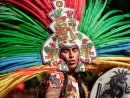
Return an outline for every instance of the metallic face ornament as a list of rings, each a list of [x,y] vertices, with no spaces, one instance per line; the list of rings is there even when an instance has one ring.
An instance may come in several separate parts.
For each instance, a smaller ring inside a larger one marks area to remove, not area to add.
[[[49,63],[50,66],[55,66],[59,68],[57,69],[63,71],[67,71],[69,70],[68,67],[63,59],[60,58],[59,54],[62,47],[69,46],[69,48],[72,44],[72,46],[76,44],[78,46],[80,53],[79,59],[76,70],[78,72],[82,72],[86,71],[85,68],[85,66],[93,61],[91,60],[97,56],[96,50],[93,43],[92,42],[87,36],[79,31],[78,32],[78,28],[79,22],[75,19],[74,18],[74,10],[69,8],[65,7],[65,3],[64,0],[55,0],[53,3],[55,9],[51,12],[50,11],[49,16],[52,20],[52,23],[50,24],[50,28],[54,34],[53,34],[47,39],[42,48],[42,51],[43,63]]]

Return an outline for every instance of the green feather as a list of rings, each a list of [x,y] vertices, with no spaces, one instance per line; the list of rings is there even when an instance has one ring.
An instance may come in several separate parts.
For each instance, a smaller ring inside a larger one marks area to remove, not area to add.
[[[91,31],[88,29],[92,29],[91,28],[97,21],[101,16],[102,13],[104,9],[107,2],[107,0],[106,0],[104,4],[101,4],[101,0],[95,0],[95,2],[91,0],[89,0],[89,5],[87,10],[86,8],[86,14],[83,19],[80,25],[79,30],[85,34],[89,37],[90,35],[91,34],[87,31]]]
[[[105,2],[101,4],[101,0],[89,0],[88,10],[86,7],[84,7],[83,12],[82,21],[79,27],[79,30],[89,37],[94,43],[96,47],[96,48],[106,46],[113,45],[118,43],[130,41],[130,37],[127,38],[123,36],[130,34],[128,28],[130,28],[130,21],[128,21],[123,19],[130,17],[130,14],[123,14],[122,11],[118,10],[114,10],[110,11],[103,15],[103,12],[107,4],[107,0],[105,0]],[[119,15],[119,11],[120,13],[121,15]],[[86,12],[85,10],[86,8]],[[115,15],[116,14],[118,15]]]
[[[105,38],[109,39],[109,38],[116,38],[116,37],[121,37],[121,36],[124,36],[128,34],[130,34],[130,30],[127,30],[125,31],[125,29],[127,29],[130,28],[130,24],[127,24],[125,25],[125,24],[124,25],[113,30],[112,30],[106,34],[104,35],[99,37],[100,39],[105,39]],[[127,22],[130,23],[130,22]],[[123,30],[124,30],[124,31]],[[122,32],[121,31],[122,31]],[[120,32],[121,32],[121,33]]]
[[[123,40],[122,38],[118,38],[108,39],[110,40],[107,39],[103,40],[105,39],[99,40],[94,41],[96,47],[97,45],[98,49],[100,47],[109,46],[110,45],[114,45],[118,43],[129,42],[130,41],[130,37],[123,37]]]
[[[91,37],[93,40],[97,38],[101,35],[104,34],[105,36],[106,32],[107,32],[113,28],[115,28],[119,26],[123,26],[122,25],[130,23],[130,21],[125,21],[119,22],[124,19],[124,15],[120,15],[122,16],[115,16],[106,20],[101,23],[100,24],[99,29],[98,27],[94,30],[97,32],[91,31],[92,33],[91,32]]]
[[[1,35],[0,42],[0,58],[6,57],[19,55],[23,54],[40,53],[42,46],[45,41],[49,36],[51,34],[50,30],[49,30],[41,23],[37,20],[30,16],[24,13],[13,6],[9,4],[4,4],[6,5],[0,5],[0,10],[3,10],[1,11],[0,12],[0,37]]]

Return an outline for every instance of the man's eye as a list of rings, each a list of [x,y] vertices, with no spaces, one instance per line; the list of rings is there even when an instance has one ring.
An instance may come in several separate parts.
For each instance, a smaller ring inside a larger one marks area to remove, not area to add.
[[[72,50],[75,52],[79,51],[78,50],[77,48]]]
[[[69,50],[63,50],[60,52],[65,53],[69,52],[67,51]]]
[[[69,51],[65,50],[62,52],[66,53]]]

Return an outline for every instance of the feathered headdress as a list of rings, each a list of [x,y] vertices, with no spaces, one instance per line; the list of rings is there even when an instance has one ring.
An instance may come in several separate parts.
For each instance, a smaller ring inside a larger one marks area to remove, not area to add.
[[[49,65],[42,64],[41,50],[43,45],[52,33],[48,28],[52,21],[48,16],[50,12],[54,9],[51,3],[53,0],[19,0],[20,1],[14,0],[1,0],[0,9],[0,66],[0,96],[3,97],[14,87],[18,84],[22,82],[26,81],[46,71],[50,72],[58,69],[54,66],[50,67]],[[126,54],[122,51],[126,51],[130,50],[130,37],[126,36],[130,34],[130,21],[126,21],[125,18],[130,17],[130,14],[126,14],[116,15],[115,14],[122,11],[114,10],[110,11],[103,15],[103,12],[106,6],[108,0],[106,0],[103,3],[102,0],[88,0],[88,3],[85,2],[85,0],[79,1],[81,0],[54,0],[55,1],[65,1],[66,7],[74,9],[74,18],[80,22],[77,30],[82,33],[90,39],[93,43],[96,49],[97,53],[97,57],[93,59],[92,64],[86,64],[86,71],[93,71],[102,69],[106,69],[116,67],[125,67],[130,68],[130,57],[129,59],[130,54]],[[56,12],[51,16],[56,17],[58,12]],[[48,50],[46,46],[44,49],[47,53]],[[62,19],[66,19],[63,16]]]

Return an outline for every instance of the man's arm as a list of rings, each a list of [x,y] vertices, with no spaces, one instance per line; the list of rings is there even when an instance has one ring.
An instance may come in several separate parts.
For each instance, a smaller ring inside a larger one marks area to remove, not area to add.
[[[60,87],[60,89],[54,88],[49,86],[47,89],[46,93],[45,98],[59,98],[60,97],[61,89]]]
[[[38,98],[59,98],[60,96],[61,91],[63,86],[64,80],[64,76],[62,72],[52,72],[48,77],[44,78],[44,79],[40,85],[39,84],[38,90],[38,94],[37,92]]]
[[[63,86],[64,80],[64,76],[62,72],[53,72],[52,74],[51,72],[49,79],[48,78],[49,85],[46,91],[46,93],[45,98],[59,98],[60,96],[61,90]]]

